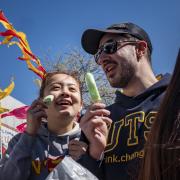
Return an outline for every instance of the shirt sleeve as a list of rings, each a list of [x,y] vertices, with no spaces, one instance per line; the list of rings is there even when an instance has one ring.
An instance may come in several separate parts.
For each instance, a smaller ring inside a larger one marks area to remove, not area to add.
[[[100,180],[103,180],[104,179],[103,174],[103,160],[97,160],[93,158],[88,154],[83,154],[85,155],[82,155],[80,159],[77,162],[79,163],[86,168],[92,173]]]
[[[21,134],[19,134],[13,137],[9,143],[8,146],[8,148],[5,154],[1,160],[0,161],[0,179],[4,179],[9,180],[13,179],[14,180],[19,180],[21,179],[26,180],[28,179],[30,175],[31,161],[31,155],[32,149],[35,139],[36,138],[25,133]]]

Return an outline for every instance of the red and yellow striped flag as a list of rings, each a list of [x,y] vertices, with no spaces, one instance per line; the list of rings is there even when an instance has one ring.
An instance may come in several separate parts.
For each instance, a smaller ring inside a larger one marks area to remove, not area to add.
[[[34,72],[43,79],[45,77],[46,73],[46,71],[41,64],[40,60],[33,54],[31,50],[27,40],[26,37],[25,33],[16,31],[12,25],[4,15],[2,11],[0,11],[0,22],[7,30],[4,32],[0,32],[0,36],[3,36],[4,38],[2,42],[0,42],[0,44],[14,45],[15,43],[21,50],[23,55],[21,56],[23,57],[18,57],[18,59],[23,60],[25,60],[27,64],[28,68]],[[12,41],[13,38],[17,38],[17,40]],[[33,64],[32,62],[33,60]]]

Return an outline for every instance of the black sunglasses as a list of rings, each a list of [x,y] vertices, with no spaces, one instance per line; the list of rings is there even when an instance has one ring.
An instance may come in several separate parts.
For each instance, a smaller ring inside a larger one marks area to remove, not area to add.
[[[100,65],[100,63],[98,61],[100,56],[102,52],[108,54],[113,54],[119,49],[126,45],[131,44],[133,44],[137,42],[138,41],[132,40],[117,41],[115,40],[110,40],[108,41],[100,47],[95,55],[94,55],[96,63]]]

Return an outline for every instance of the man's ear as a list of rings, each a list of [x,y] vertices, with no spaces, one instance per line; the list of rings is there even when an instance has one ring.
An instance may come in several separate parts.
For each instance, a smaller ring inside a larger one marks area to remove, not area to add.
[[[136,52],[138,59],[142,57],[145,53],[147,48],[147,43],[144,41],[138,41],[136,47]]]

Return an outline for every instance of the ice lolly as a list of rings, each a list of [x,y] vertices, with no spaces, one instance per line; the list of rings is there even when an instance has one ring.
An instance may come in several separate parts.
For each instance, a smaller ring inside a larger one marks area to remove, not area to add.
[[[49,95],[45,97],[44,97],[43,101],[47,106],[51,104],[51,103],[54,99],[54,96],[53,95]]]
[[[89,73],[86,73],[85,77],[86,85],[87,85],[90,96],[93,103],[101,101],[101,99],[98,89],[96,85],[96,82],[95,81],[92,73],[88,72]]]

